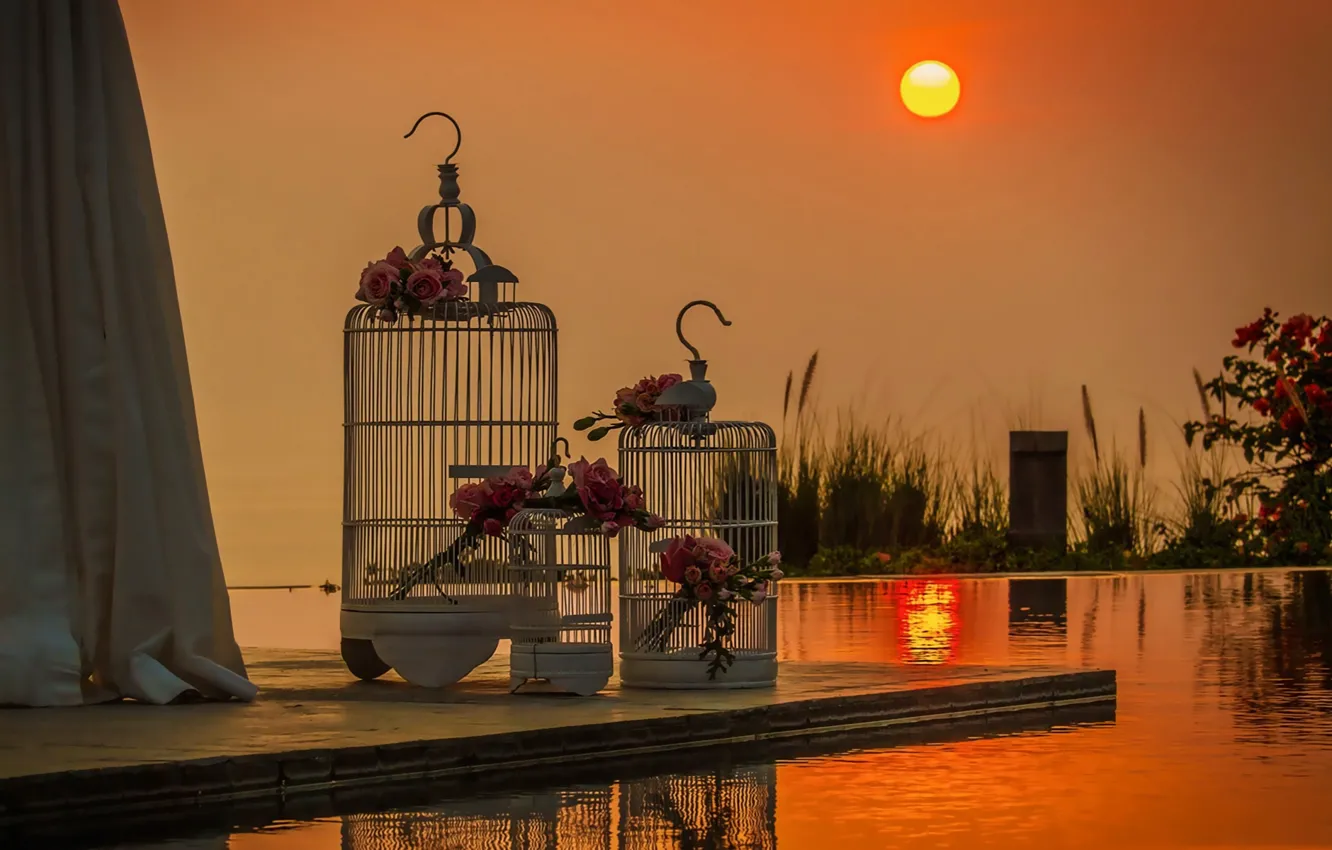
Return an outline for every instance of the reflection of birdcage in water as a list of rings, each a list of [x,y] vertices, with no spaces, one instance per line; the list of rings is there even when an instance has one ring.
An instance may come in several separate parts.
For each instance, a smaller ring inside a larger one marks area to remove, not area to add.
[[[563,791],[538,795],[461,801],[427,811],[374,813],[344,816],[342,826],[342,850],[483,850],[610,850],[611,815],[611,790],[607,787]]]
[[[624,850],[652,850],[659,847],[742,848],[749,850],[765,850],[777,847],[776,826],[777,770],[774,764],[730,768],[710,774],[669,775],[621,783],[619,805],[619,849]]]
[[[562,511],[538,509],[520,511],[509,524],[511,547],[510,577],[514,599],[511,629],[510,679],[513,691],[529,680],[545,680],[557,688],[587,696],[604,688],[613,672],[610,541],[588,517],[574,517]]]
[[[458,198],[457,167],[447,162],[439,166],[441,203],[426,207],[418,218],[422,245],[411,254],[417,260],[434,251],[466,254],[477,270],[470,276],[471,299],[426,306],[418,316],[382,322],[373,306],[356,306],[348,315],[344,334],[345,394],[344,532],[342,629],[344,658],[355,675],[372,679],[392,667],[412,683],[441,686],[457,680],[491,656],[508,627],[507,549],[500,541],[467,534],[463,522],[450,516],[448,500],[458,486],[518,466],[531,467],[545,458],[556,432],[556,322],[547,306],[515,301],[516,277],[472,244],[476,216]],[[442,210],[444,239],[434,237],[434,218]],[[451,216],[459,218],[458,234],[450,236]]]
[[[658,561],[665,544],[677,535],[710,536],[726,541],[744,563],[752,562],[777,549],[777,465],[775,433],[763,423],[710,421],[707,415],[715,402],[715,392],[705,378],[707,364],[681,334],[681,340],[692,353],[691,380],[666,389],[656,403],[677,418],[623,429],[620,434],[619,471],[624,484],[642,487],[646,504],[666,522],[661,531],[622,536],[620,547],[620,619],[621,680],[626,687],[671,688],[726,688],[771,686],[776,680],[777,603],[776,588],[761,603],[735,602],[735,632],[725,640],[736,659],[727,670],[709,680],[706,661],[699,658],[708,622],[703,604],[679,595],[677,586],[661,577]]]

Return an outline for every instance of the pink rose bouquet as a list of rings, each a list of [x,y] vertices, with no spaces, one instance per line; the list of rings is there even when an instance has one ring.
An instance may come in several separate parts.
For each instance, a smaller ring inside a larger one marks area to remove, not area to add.
[[[661,527],[662,520],[646,511],[642,491],[636,486],[623,486],[615,472],[603,458],[591,463],[584,458],[570,464],[567,471],[572,478],[572,488],[554,487],[558,458],[553,458],[548,466],[539,466],[534,474],[524,468],[515,468],[504,474],[476,483],[463,484],[450,498],[449,504],[455,515],[466,521],[471,534],[501,536],[514,516],[524,508],[551,508],[586,516],[599,523],[601,532],[612,538],[623,528],[657,529]]]
[[[617,391],[611,413],[597,412],[574,422],[575,430],[582,431],[590,429],[588,439],[594,441],[604,438],[611,430],[628,426],[635,426],[678,416],[678,408],[669,405],[663,406],[658,404],[658,398],[665,390],[683,381],[681,374],[670,373],[659,376],[645,377],[632,386],[624,387]],[[606,420],[613,420],[612,424],[600,427],[594,427],[597,423]]]
[[[684,599],[695,600],[706,606],[706,636],[699,659],[709,659],[708,674],[711,680],[735,660],[725,641],[735,630],[735,604],[743,599],[755,604],[761,603],[770,595],[772,583],[783,577],[780,552],[774,551],[749,564],[744,564],[728,544],[716,538],[684,535],[671,539],[660,559],[661,574],[666,580],[679,585],[678,596]]]
[[[423,307],[428,307],[439,302],[465,300],[468,292],[462,271],[453,268],[450,261],[438,254],[427,257],[419,261],[411,261],[402,247],[396,247],[382,260],[370,262],[362,272],[356,299],[379,308],[378,317],[385,322],[396,321],[400,312],[415,317]]]

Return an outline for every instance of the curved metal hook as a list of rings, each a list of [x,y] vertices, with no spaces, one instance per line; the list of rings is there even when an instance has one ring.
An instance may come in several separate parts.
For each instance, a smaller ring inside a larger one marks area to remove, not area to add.
[[[558,447],[562,442],[564,446],[564,456],[566,459],[571,458],[570,447],[568,440],[564,437],[558,437],[551,443],[550,454],[551,459],[557,459],[559,455]]]
[[[413,135],[422,122],[428,117],[437,116],[446,118],[454,127],[457,137],[457,141],[453,150],[443,162],[448,165],[461,147],[461,130],[457,121],[451,116],[443,112],[428,112],[417,119],[417,120],[409,132],[405,134],[404,139],[409,138]]]
[[[732,322],[726,319],[718,307],[712,302],[705,300],[695,300],[684,306],[678,315],[676,325],[677,336],[680,341],[691,353],[694,361],[701,360],[698,350],[683,336],[682,325],[686,313],[692,308],[698,306],[705,306],[711,308],[723,326],[731,326]]]

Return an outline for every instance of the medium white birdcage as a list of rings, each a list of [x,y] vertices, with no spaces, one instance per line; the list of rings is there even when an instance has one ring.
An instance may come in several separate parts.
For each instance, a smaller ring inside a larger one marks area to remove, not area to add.
[[[341,625],[343,658],[354,675],[370,680],[393,668],[410,682],[434,687],[454,682],[491,657],[509,625],[508,550],[500,540],[469,533],[464,522],[450,515],[449,497],[459,486],[520,466],[532,468],[545,458],[557,429],[557,330],[554,314],[544,305],[516,300],[517,277],[474,245],[475,214],[459,197],[455,149],[439,168],[441,202],[424,207],[417,220],[421,243],[410,256],[417,261],[432,253],[466,256],[474,267],[467,300],[438,302],[413,317],[403,314],[386,322],[373,305],[356,306],[347,316],[344,335],[345,417],[343,581]],[[443,239],[435,236],[436,218],[442,219]]]
[[[651,850],[662,847],[727,847],[766,850],[777,847],[776,824],[777,777],[775,764],[729,768],[712,773],[666,775],[621,783],[619,799],[618,847],[624,850]]]
[[[511,630],[510,679],[513,692],[529,681],[542,680],[559,689],[582,695],[592,695],[606,686],[613,672],[611,573],[611,547],[598,522],[558,510],[530,509],[519,512],[510,523],[508,534],[511,542],[510,576],[514,600]]]
[[[424,810],[346,815],[341,825],[341,850],[449,850],[453,848],[492,850],[609,850],[611,843],[611,789],[605,786],[530,795],[458,801]]]
[[[665,521],[660,531],[620,536],[620,678],[625,687],[660,688],[739,688],[772,686],[775,682],[778,603],[775,582],[763,602],[737,601],[735,630],[725,641],[734,658],[729,668],[709,678],[707,661],[699,656],[708,629],[705,605],[682,595],[678,586],[662,578],[658,560],[668,541],[680,535],[715,537],[729,544],[744,564],[753,562],[777,549],[777,463],[775,434],[771,427],[759,422],[712,421],[709,415],[717,396],[706,376],[706,363],[682,335],[682,317],[695,304],[711,307],[724,324],[730,324],[710,302],[691,302],[677,318],[677,335],[691,354],[691,379],[668,388],[656,402],[671,418],[620,430],[619,469],[623,483],[641,487],[647,504]]]

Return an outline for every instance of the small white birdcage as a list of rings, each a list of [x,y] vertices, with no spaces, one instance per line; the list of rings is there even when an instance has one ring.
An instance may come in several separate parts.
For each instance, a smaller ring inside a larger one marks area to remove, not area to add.
[[[682,335],[684,313],[697,304],[711,307],[724,324],[729,324],[714,304],[698,300],[684,307],[677,320],[677,335],[691,354],[690,379],[668,388],[655,402],[668,418],[620,430],[619,469],[623,484],[640,486],[647,504],[665,521],[661,530],[620,536],[620,678],[625,687],[686,689],[766,687],[775,684],[778,602],[775,582],[762,602],[736,601],[735,631],[725,641],[734,658],[729,668],[709,678],[707,661],[699,655],[707,632],[706,606],[682,595],[679,587],[661,576],[659,557],[671,539],[683,535],[719,538],[730,546],[744,564],[755,562],[777,548],[777,465],[775,433],[770,426],[759,422],[711,421],[710,414],[717,394],[706,378],[707,363]]]
[[[455,682],[492,656],[509,626],[508,550],[501,540],[483,537],[450,513],[449,498],[460,485],[543,461],[556,436],[557,329],[554,314],[544,305],[516,300],[517,277],[473,244],[475,214],[459,197],[455,149],[438,168],[440,202],[426,206],[417,217],[421,244],[409,257],[416,263],[434,252],[447,257],[466,256],[475,268],[466,300],[438,301],[413,316],[362,304],[348,313],[344,336],[344,471],[342,653],[349,670],[362,679],[374,679],[392,668],[415,685],[438,686]],[[445,231],[441,240],[434,235],[437,218]]]
[[[604,689],[613,673],[611,574],[611,541],[601,531],[599,522],[553,509],[526,509],[515,515],[508,532],[511,544],[510,574],[514,597],[511,631],[510,680],[512,692],[532,680],[542,680],[561,690],[587,696]]]

